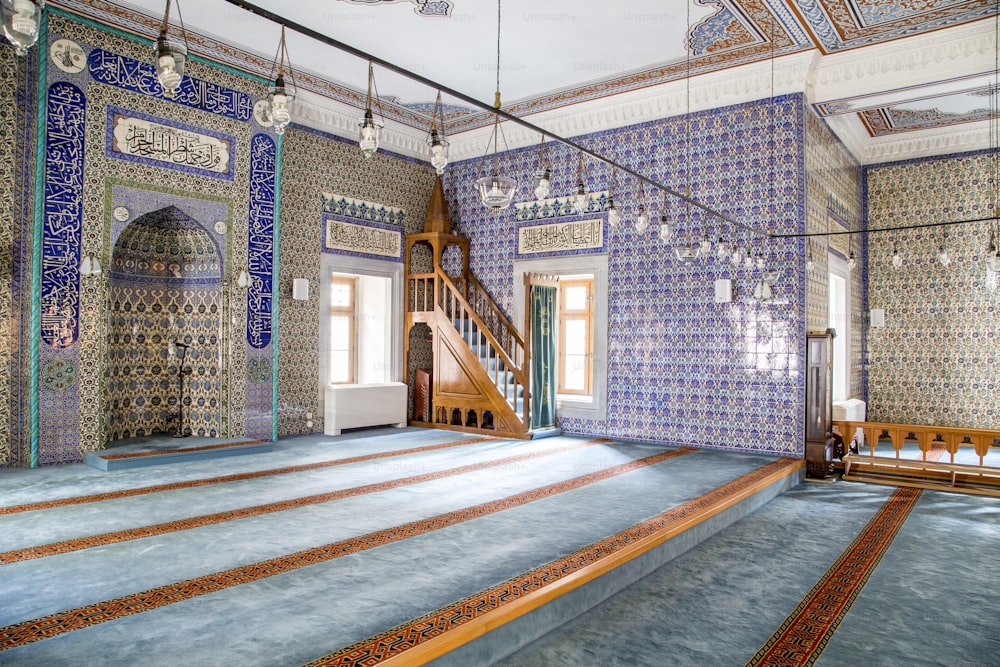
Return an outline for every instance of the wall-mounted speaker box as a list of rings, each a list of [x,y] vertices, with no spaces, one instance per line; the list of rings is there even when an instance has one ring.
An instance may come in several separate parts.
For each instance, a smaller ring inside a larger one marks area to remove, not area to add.
[[[293,279],[292,290],[292,297],[296,300],[309,300],[309,283],[308,279]]]
[[[870,309],[870,327],[885,327],[885,309]]]
[[[732,283],[730,279],[716,279],[714,283],[715,291],[714,301],[717,303],[727,303],[732,301]]]

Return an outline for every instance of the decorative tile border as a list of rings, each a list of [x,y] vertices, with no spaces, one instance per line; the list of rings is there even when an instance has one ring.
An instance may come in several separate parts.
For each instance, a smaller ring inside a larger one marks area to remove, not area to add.
[[[135,92],[145,96],[163,99],[192,108],[243,122],[249,122],[253,114],[254,98],[248,94],[185,75],[173,98],[166,98],[156,77],[155,66],[151,64],[95,47],[89,54],[87,62],[89,72],[95,81]]]
[[[378,203],[361,200],[342,195],[325,192],[321,194],[323,212],[342,217],[400,227],[405,227],[405,210]]]
[[[605,233],[605,224],[603,215],[598,218],[582,214],[577,219],[548,224],[522,223],[517,224],[517,248],[515,257],[519,259],[588,254],[602,254],[607,252],[607,237]]]

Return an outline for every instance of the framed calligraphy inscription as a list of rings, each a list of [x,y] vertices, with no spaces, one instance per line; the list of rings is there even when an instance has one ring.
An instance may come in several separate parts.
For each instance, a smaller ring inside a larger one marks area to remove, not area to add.
[[[371,222],[359,224],[357,220],[351,221],[340,216],[324,214],[323,218],[324,232],[324,243],[323,252],[392,260],[402,262],[402,228]]]
[[[109,105],[107,109],[106,150],[109,157],[187,172],[232,181],[234,177],[233,147],[236,141],[235,137],[169,120],[159,118]]]
[[[604,233],[604,222],[601,218],[546,224],[523,224],[518,227],[517,256],[529,256],[575,254],[589,254],[606,251],[606,239]]]

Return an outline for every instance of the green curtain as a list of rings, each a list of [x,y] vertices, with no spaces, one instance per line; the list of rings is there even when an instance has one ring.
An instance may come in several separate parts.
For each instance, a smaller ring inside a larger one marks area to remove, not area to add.
[[[556,313],[556,287],[531,286],[531,293],[531,414],[530,425],[532,429],[555,426],[555,408],[556,388],[554,375],[556,371],[555,331],[553,329]]]

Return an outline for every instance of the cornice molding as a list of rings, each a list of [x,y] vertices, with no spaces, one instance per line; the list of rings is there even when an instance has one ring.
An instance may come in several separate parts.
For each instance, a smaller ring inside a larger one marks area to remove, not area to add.
[[[867,165],[983,150],[991,148],[989,122],[968,123],[963,127],[939,129],[932,131],[915,131],[906,136],[885,137],[873,139],[867,142],[862,157],[862,164]]]
[[[850,98],[887,91],[886,78],[891,76],[893,89],[898,89],[992,71],[996,43],[993,21],[980,21],[931,33],[871,46],[865,48],[823,56],[818,65],[809,95],[812,103],[827,102],[844,98],[845,84],[850,84]]]

